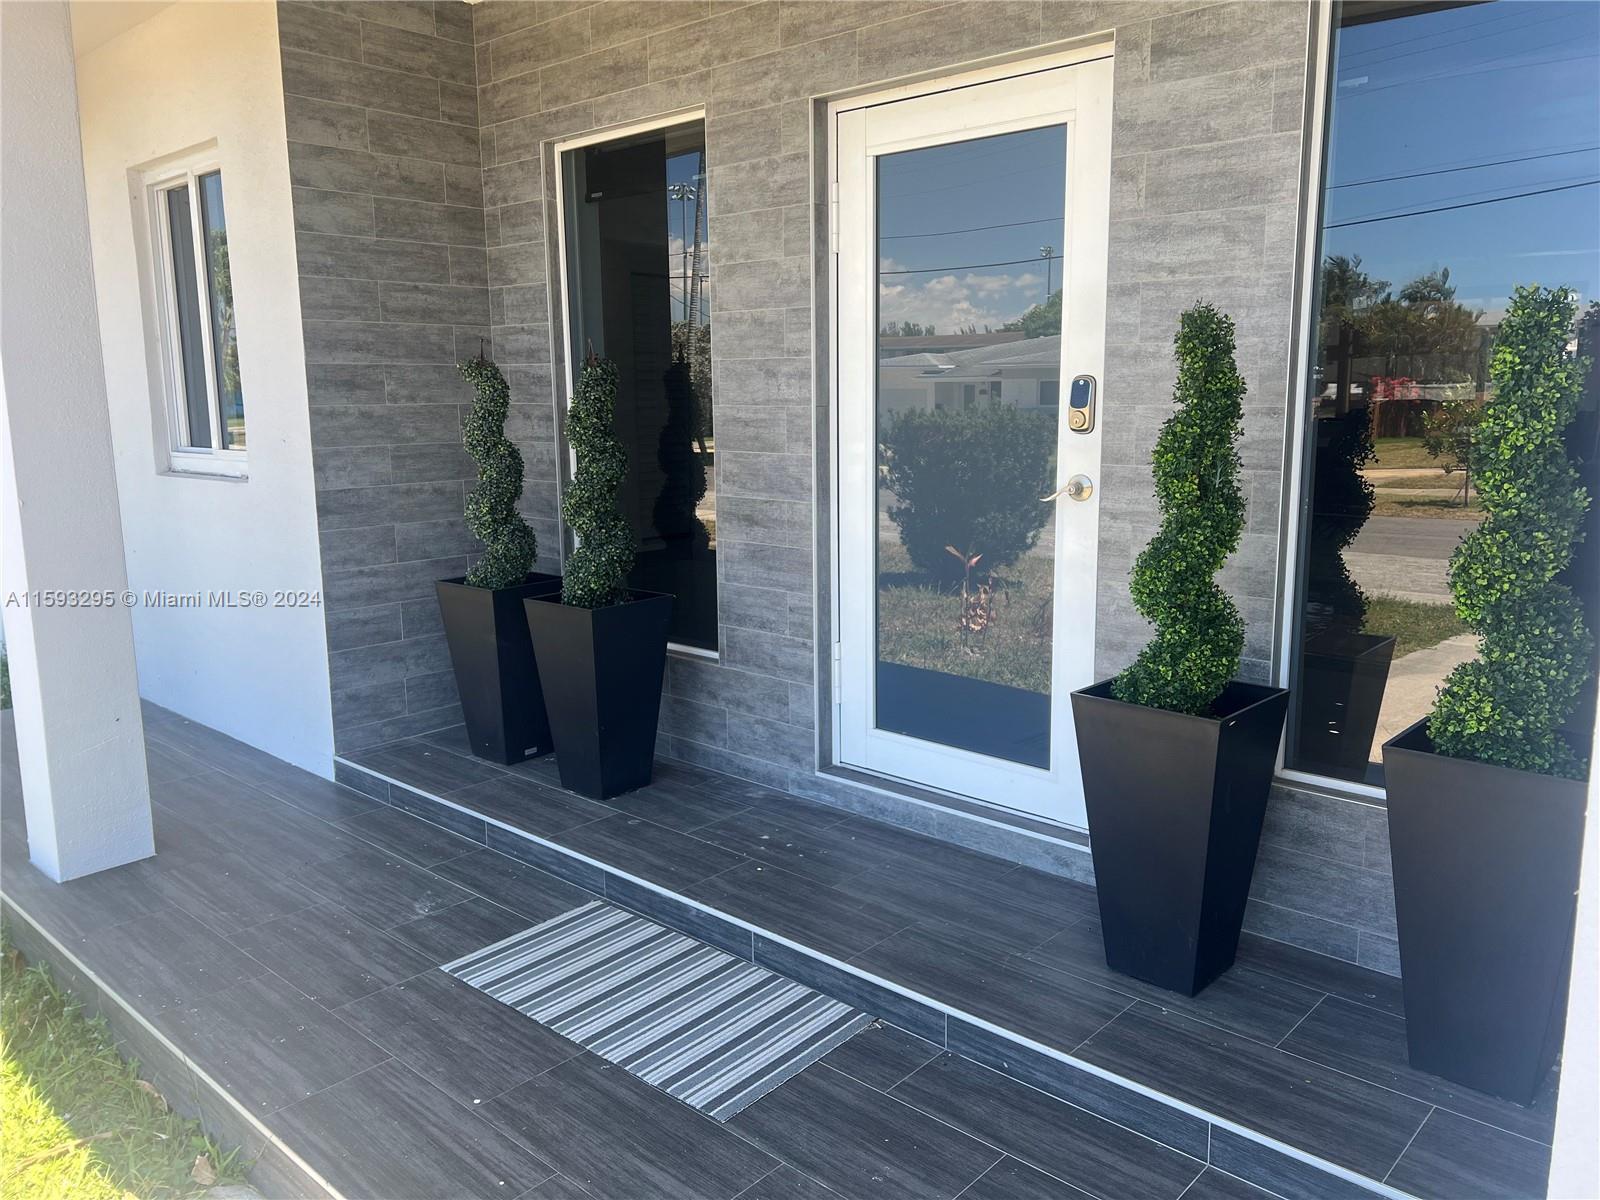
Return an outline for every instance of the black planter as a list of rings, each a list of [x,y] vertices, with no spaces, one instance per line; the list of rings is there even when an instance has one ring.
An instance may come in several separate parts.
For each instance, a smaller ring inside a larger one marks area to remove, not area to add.
[[[1396,638],[1365,634],[1327,634],[1306,640],[1302,661],[1302,674],[1296,698],[1297,765],[1306,769],[1351,780],[1363,780],[1367,775],[1371,751]]]
[[[1108,680],[1072,693],[1073,714],[1085,795],[1107,966],[1126,975],[1186,995],[1196,995],[1234,961],[1288,699],[1287,690],[1233,682],[1215,704],[1216,716],[1199,717],[1126,703],[1111,698]]]
[[[1586,783],[1436,754],[1421,721],[1384,744],[1388,815],[1409,1057],[1412,1067],[1518,1103],[1531,1103],[1544,1082],[1561,1044],[1583,832]]]
[[[470,744],[475,756],[511,765],[551,751],[552,740],[522,602],[529,597],[560,593],[560,576],[531,573],[523,584],[497,589],[467,586],[460,577],[437,581],[436,590]]]
[[[566,789],[594,799],[606,799],[650,783],[673,599],[670,595],[634,591],[625,602],[595,610],[563,605],[557,595],[529,598],[524,605],[554,739],[561,782]]]

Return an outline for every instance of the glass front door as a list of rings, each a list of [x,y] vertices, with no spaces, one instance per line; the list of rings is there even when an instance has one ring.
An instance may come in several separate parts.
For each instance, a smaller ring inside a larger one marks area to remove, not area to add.
[[[1091,678],[1098,429],[1086,397],[1100,370],[1103,346],[1110,62],[1101,60],[854,109],[838,115],[841,494],[840,499],[840,757],[845,763],[1067,823],[1083,823],[1067,693]],[[1079,500],[1064,498],[1061,489],[1075,476],[1092,484]],[[1081,410],[1073,423],[1060,415],[1076,396]]]

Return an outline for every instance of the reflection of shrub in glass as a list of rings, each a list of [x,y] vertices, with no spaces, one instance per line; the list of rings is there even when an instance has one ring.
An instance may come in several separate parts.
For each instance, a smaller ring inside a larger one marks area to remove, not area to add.
[[[944,583],[958,584],[964,573],[962,560],[947,550],[951,545],[968,558],[980,554],[986,571],[1001,571],[1034,547],[1054,508],[1040,499],[1053,490],[1054,419],[994,402],[963,410],[912,411],[895,414],[887,425],[879,450],[883,481],[898,502],[888,512],[916,569]]]
[[[662,485],[654,503],[653,520],[656,532],[666,542],[668,549],[681,554],[693,554],[709,547],[709,534],[696,512],[707,491],[706,468],[693,443],[701,427],[701,396],[691,361],[678,356],[663,377],[667,413],[658,439],[657,460],[662,472]]]
[[[1308,636],[1360,632],[1369,601],[1350,573],[1343,554],[1359,534],[1375,506],[1374,486],[1360,471],[1374,456],[1369,409],[1357,407],[1342,415],[1318,420],[1314,467],[1314,518],[1308,530],[1306,595]]]

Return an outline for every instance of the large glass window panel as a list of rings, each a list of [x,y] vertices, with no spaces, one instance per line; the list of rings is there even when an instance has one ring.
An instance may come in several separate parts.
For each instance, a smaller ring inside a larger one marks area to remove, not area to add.
[[[878,448],[876,725],[881,729],[1041,768],[1049,767],[1055,551],[1054,492],[1061,351],[1062,261],[1067,129],[1054,126],[883,155],[876,160],[878,351],[876,410]]]
[[[214,375],[223,447],[242,451],[246,445],[243,398],[240,377],[225,214],[220,171],[199,176],[202,222],[202,240],[206,255],[206,283],[209,301]]]
[[[710,357],[712,296],[710,280],[704,125],[694,122],[564,154],[569,288],[569,350],[576,374],[590,348],[618,364],[620,382],[615,422],[630,464],[620,503],[639,542],[630,587],[675,595],[671,640],[682,645],[717,649],[715,438]]]
[[[1447,582],[1448,558],[1481,516],[1469,455],[1472,427],[1490,391],[1488,368],[1497,328],[1516,285],[1573,287],[1582,299],[1571,347],[1594,346],[1600,325],[1600,38],[1600,4],[1499,0],[1471,5],[1344,3],[1336,16],[1305,442],[1294,676],[1287,766],[1317,774],[1381,784],[1381,743],[1427,714],[1448,671],[1477,655],[1476,638],[1457,620]],[[1567,444],[1594,496],[1597,424],[1594,374]],[[1580,555],[1571,581],[1595,617],[1595,554]],[[1597,544],[1592,504],[1588,545]]]
[[[165,191],[173,298],[176,310],[178,341],[177,352],[183,410],[187,428],[182,444],[192,448],[211,448],[213,444],[202,320],[199,276],[196,269],[192,201],[187,184]]]

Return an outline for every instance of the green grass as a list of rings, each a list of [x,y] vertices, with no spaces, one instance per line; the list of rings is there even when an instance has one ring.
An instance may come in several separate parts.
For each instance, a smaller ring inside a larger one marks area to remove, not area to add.
[[[880,660],[1003,684],[1045,694],[1050,692],[1051,657],[1049,653],[1053,562],[1047,557],[1029,555],[999,574],[1006,586],[996,598],[994,623],[983,637],[968,635],[964,640],[958,627],[961,611],[960,591],[939,590],[913,571],[903,547],[886,545],[881,549],[878,624]]]
[[[1484,514],[1475,492],[1466,508],[1458,500],[1448,497],[1386,495],[1379,491],[1372,515],[1381,516],[1462,520],[1478,521]]]
[[[1429,467],[1440,468],[1440,460],[1427,454],[1421,437],[1400,437],[1396,438],[1378,438],[1374,440],[1375,459],[1367,465],[1372,468]]]
[[[121,1059],[103,1022],[87,1020],[71,997],[57,987],[44,967],[28,965],[5,936],[0,961],[0,1200],[174,1200],[201,1195],[211,1183],[240,1181],[242,1173],[194,1123],[170,1112],[156,1090],[138,1078],[135,1066]],[[203,1185],[195,1180],[197,1157],[203,1155],[218,1177]]]
[[[1366,633],[1397,638],[1392,657],[1397,660],[1404,654],[1434,646],[1452,637],[1470,632],[1456,615],[1452,603],[1433,604],[1380,595],[1371,597],[1363,628]]]

